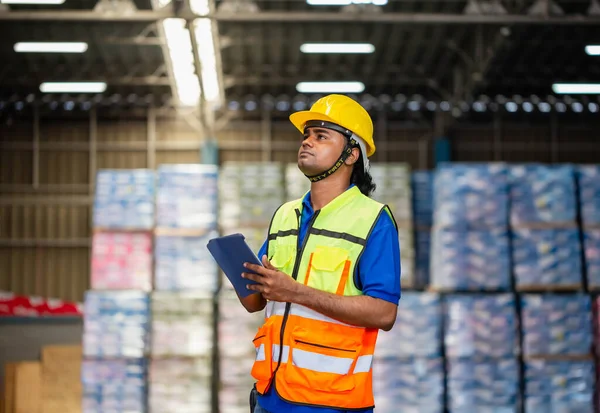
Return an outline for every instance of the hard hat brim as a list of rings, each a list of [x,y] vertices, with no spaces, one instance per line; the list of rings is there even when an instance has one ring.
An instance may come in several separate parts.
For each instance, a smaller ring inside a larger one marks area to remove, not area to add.
[[[299,111],[291,114],[289,118],[292,123],[300,132],[300,133],[304,133],[304,126],[308,121],[315,120],[325,121],[337,124],[335,120],[328,116],[321,113],[309,111]]]

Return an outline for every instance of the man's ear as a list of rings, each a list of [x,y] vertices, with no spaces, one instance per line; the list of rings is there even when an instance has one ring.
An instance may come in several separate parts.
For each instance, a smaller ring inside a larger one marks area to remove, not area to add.
[[[353,152],[349,155],[345,161],[345,164],[349,166],[350,166],[357,162],[360,155],[360,149],[358,148],[353,148],[352,151]]]

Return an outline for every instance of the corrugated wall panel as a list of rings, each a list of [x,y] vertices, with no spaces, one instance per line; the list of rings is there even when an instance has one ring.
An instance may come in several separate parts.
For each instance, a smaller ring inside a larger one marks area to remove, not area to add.
[[[12,248],[0,248],[0,290],[10,291],[10,287],[11,281],[10,272],[11,268],[10,263],[10,259],[12,252]]]
[[[89,141],[89,135],[90,125],[89,121],[76,121],[70,120],[67,122],[63,121],[41,119],[40,124],[40,142],[73,142],[84,143]]]
[[[0,152],[0,184],[29,184],[33,182],[33,155],[32,151],[15,150],[13,151],[4,150]]]
[[[224,150],[220,152],[220,162],[236,161],[237,162],[256,162],[262,160],[262,153],[259,148],[258,150],[247,150],[243,151],[235,150]]]
[[[273,161],[278,162],[283,162],[287,163],[292,162],[297,162],[298,156],[298,152],[296,151],[274,151],[272,157]]]
[[[186,122],[182,120],[177,121],[171,120],[161,120],[159,119],[156,126],[156,137],[157,141],[202,141],[202,135],[200,131],[195,129]]]
[[[493,139],[485,139],[493,135],[493,130],[485,127],[469,128],[459,129],[453,138],[452,144],[455,160],[463,162],[474,162],[494,160],[494,144]]]
[[[111,122],[101,121],[99,122],[97,128],[97,136],[98,142],[117,142],[140,141],[147,141],[147,125],[146,121],[136,121],[124,120],[122,121]]]
[[[552,162],[550,138],[550,127],[525,127],[522,125],[508,125],[502,128],[502,161],[519,163],[520,162],[541,162],[548,163]]]
[[[6,122],[0,123],[0,141],[8,142],[6,141],[15,142],[31,142],[33,139],[33,126],[31,122],[24,122]]]
[[[48,151],[40,153],[40,184],[87,184],[89,172],[89,152],[71,152]]]
[[[124,152],[114,151],[105,151],[97,153],[97,165],[98,169],[119,169],[142,168],[147,168],[147,153],[139,151],[128,151]]]
[[[185,164],[189,164],[191,163],[196,164],[201,161],[200,156],[200,151],[172,151],[162,150],[156,152],[156,162],[157,166],[163,164],[172,164],[176,163]]]
[[[12,209],[10,205],[0,205],[0,238],[9,238],[11,233],[10,225],[11,221],[11,215]]]

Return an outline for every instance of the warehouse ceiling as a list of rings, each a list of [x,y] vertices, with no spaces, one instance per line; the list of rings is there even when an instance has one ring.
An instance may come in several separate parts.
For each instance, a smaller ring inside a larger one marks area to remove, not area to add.
[[[373,105],[385,105],[399,110],[412,102],[415,109],[462,105],[471,107],[474,101],[489,102],[553,102],[552,95],[569,104],[570,98],[553,94],[552,84],[557,82],[600,83],[600,57],[585,54],[585,45],[600,44],[600,6],[598,1],[580,0],[553,1],[539,0],[377,0],[386,5],[314,6],[303,0],[222,0],[214,2],[211,16],[215,22],[218,78],[223,95],[218,107],[254,111],[263,101],[280,111],[303,107],[319,94],[298,92],[298,82],[323,81],[355,81],[364,83],[364,91],[355,94]],[[187,1],[151,0],[66,0],[60,5],[0,5],[0,77],[0,101],[16,103],[39,99],[46,103],[70,101],[87,106],[96,102],[111,105],[181,104],[181,96],[167,42],[161,27],[161,18],[177,16],[192,20]],[[87,52],[78,54],[44,53],[15,53],[14,43],[28,41],[79,41],[88,43]],[[40,93],[40,83],[51,81],[103,81],[108,85],[104,93],[48,94]],[[375,52],[366,54],[307,54],[300,51],[301,44],[310,43],[372,43]],[[593,112],[598,109],[597,95],[572,95],[574,99]]]

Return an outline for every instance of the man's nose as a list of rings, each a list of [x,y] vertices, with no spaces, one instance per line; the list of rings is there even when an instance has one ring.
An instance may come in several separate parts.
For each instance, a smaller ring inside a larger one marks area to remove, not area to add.
[[[308,137],[305,137],[302,143],[302,146],[305,147],[305,146],[309,147],[313,147],[314,142],[314,138],[310,136],[306,136]]]

